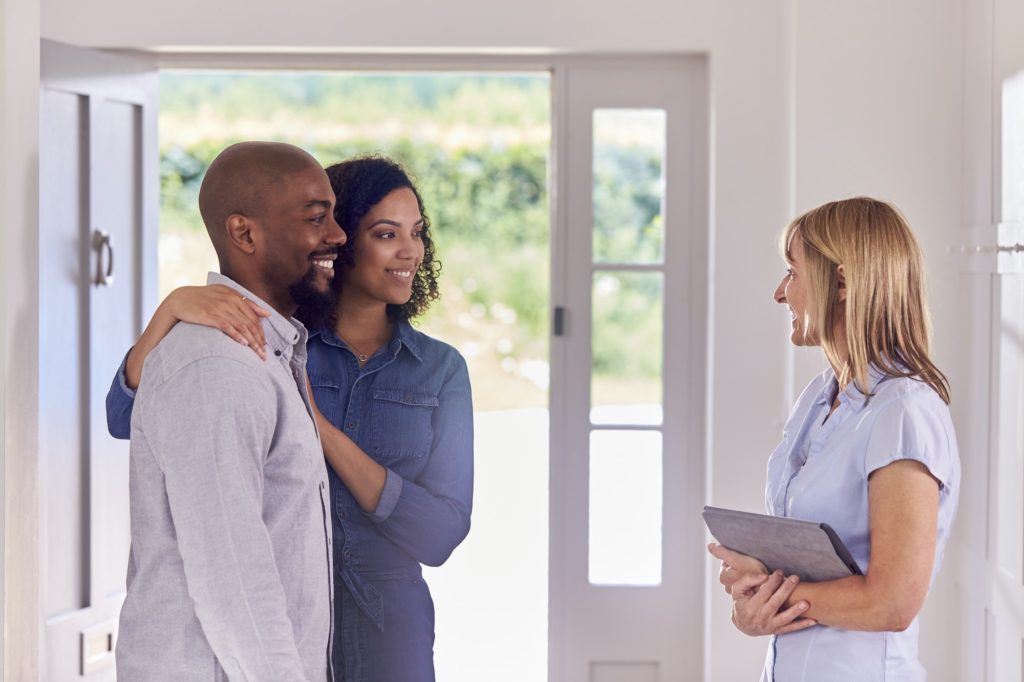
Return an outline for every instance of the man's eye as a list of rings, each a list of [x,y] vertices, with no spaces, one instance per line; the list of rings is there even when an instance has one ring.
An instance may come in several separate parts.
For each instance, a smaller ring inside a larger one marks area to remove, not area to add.
[[[326,214],[322,214],[315,217],[311,219],[311,221],[318,225],[323,224],[326,219]]]

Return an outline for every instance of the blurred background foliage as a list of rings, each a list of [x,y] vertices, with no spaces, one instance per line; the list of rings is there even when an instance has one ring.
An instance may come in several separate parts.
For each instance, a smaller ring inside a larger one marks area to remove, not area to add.
[[[381,153],[404,163],[422,193],[442,265],[442,299],[420,320],[419,327],[459,348],[470,364],[477,410],[546,406],[548,371],[550,232],[548,185],[550,145],[550,83],[546,74],[407,74],[162,72],[161,79],[160,146],[161,162],[160,295],[182,284],[199,284],[217,265],[196,208],[199,185],[210,160],[229,143],[249,139],[280,140],[303,146],[326,165],[358,154]],[[653,262],[661,259],[661,155],[657,146],[632,139],[599,141],[595,148],[595,207],[594,256],[599,261]],[[626,278],[620,306],[597,298],[610,290],[595,288],[594,393],[660,400],[660,283]],[[603,380],[611,391],[597,390]]]

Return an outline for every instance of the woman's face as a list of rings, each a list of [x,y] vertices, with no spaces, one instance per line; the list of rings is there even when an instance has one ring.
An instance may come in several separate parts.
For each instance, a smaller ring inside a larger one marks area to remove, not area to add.
[[[820,346],[820,340],[817,332],[811,323],[810,312],[811,304],[809,286],[806,275],[803,242],[797,230],[791,236],[788,249],[791,261],[786,273],[774,293],[775,301],[788,307],[792,317],[791,342],[797,346]]]
[[[340,269],[342,297],[396,305],[405,304],[411,298],[413,281],[424,254],[424,244],[421,237],[423,220],[415,194],[409,188],[399,188],[388,194],[369,211],[360,222],[353,244],[354,267]]]

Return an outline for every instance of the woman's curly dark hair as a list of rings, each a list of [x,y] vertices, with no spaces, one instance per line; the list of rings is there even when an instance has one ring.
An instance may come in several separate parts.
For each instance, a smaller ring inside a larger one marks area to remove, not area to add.
[[[335,218],[346,234],[348,240],[341,250],[339,260],[345,266],[350,267],[354,264],[353,253],[360,222],[373,207],[389,194],[397,189],[408,188],[414,193],[423,219],[421,238],[424,248],[424,257],[413,279],[411,299],[402,305],[387,304],[387,313],[390,320],[410,320],[424,313],[432,302],[440,297],[438,282],[441,264],[435,257],[434,245],[431,237],[429,220],[420,194],[405,170],[397,161],[378,155],[356,157],[327,167],[326,171],[336,197]],[[337,276],[334,280],[335,287],[340,287],[342,278]]]

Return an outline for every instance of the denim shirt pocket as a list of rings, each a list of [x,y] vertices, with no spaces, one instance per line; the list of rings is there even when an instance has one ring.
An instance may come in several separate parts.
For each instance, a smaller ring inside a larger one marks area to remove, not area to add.
[[[438,396],[426,392],[396,388],[375,388],[372,393],[371,416],[371,443],[374,456],[383,463],[407,459],[420,459],[428,454],[433,439],[432,422],[433,411],[438,405]]]

